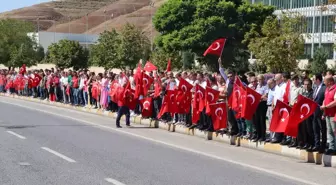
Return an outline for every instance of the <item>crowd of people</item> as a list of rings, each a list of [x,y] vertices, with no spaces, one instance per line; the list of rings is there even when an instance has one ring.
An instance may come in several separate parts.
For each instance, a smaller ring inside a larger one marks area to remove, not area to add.
[[[313,74],[309,76],[308,72],[304,71],[299,74],[295,72],[274,74],[256,74],[252,72],[238,74],[231,70],[225,70],[219,59],[219,73],[209,73],[200,71],[192,72],[185,71],[174,73],[168,69],[164,72],[158,72],[153,64],[148,61],[143,69],[140,64],[135,71],[127,70],[116,74],[108,71],[96,74],[87,70],[64,70],[60,69],[30,70],[26,71],[25,66],[21,67],[19,71],[3,69],[0,72],[0,92],[22,96],[29,96],[47,101],[52,101],[95,109],[100,109],[107,111],[117,112],[116,127],[121,128],[120,121],[121,115],[126,115],[126,125],[130,126],[130,115],[141,115],[146,118],[154,119],[175,124],[182,124],[187,127],[210,131],[214,131],[251,140],[255,142],[264,142],[277,143],[313,152],[318,152],[332,155],[336,155],[336,122],[334,118],[336,111],[336,86],[332,71],[327,71],[323,74]],[[269,124],[275,109],[277,101],[283,101],[288,98],[288,105],[292,107],[296,102],[300,94],[316,102],[319,106],[311,116],[300,124],[298,136],[294,138],[281,133],[273,133],[269,131]],[[240,111],[232,107],[232,97],[235,90],[234,86],[238,82],[260,94],[260,101],[254,110],[249,110],[253,116],[249,118],[240,115]],[[212,114],[212,108],[214,104],[224,106],[225,112]],[[211,99],[204,97],[205,91],[214,93]],[[218,125],[213,117],[221,117],[218,122],[226,122]],[[220,116],[225,113],[225,120]]]

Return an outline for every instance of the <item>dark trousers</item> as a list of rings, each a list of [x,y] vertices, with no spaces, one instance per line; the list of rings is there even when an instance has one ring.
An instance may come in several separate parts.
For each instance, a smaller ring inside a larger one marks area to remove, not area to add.
[[[261,101],[258,106],[254,117],[253,121],[255,125],[256,129],[257,138],[265,138],[266,132],[266,115],[268,106],[266,101]]]
[[[315,147],[320,147],[323,149],[327,148],[326,147],[327,138],[327,134],[326,121],[321,119],[322,115],[322,111],[320,109],[316,109],[315,114],[314,112],[313,122],[314,140]],[[321,139],[321,135],[322,137],[322,142]]]
[[[313,116],[312,116],[300,123],[298,131],[297,143],[302,146],[308,144],[309,146],[313,146],[314,144],[314,137],[313,130],[312,126]]]
[[[130,125],[130,109],[126,106],[121,106],[118,111],[116,121],[116,126],[120,126],[120,120],[123,115],[127,116],[126,117],[126,125]]]
[[[229,126],[231,133],[238,133],[239,131],[237,122],[234,111],[231,109],[229,109],[228,112],[228,118]]]

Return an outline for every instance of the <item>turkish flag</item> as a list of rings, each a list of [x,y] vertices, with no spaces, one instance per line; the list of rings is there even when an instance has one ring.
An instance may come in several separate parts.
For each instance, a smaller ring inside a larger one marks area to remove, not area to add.
[[[26,66],[24,63],[21,68],[19,70],[19,74],[24,75],[26,72]]]
[[[176,91],[174,90],[167,90],[166,93],[166,95],[164,96],[162,105],[159,113],[157,117],[160,118],[164,113],[168,112],[172,114],[175,114],[177,111],[177,106],[175,100],[176,95]]]
[[[270,125],[270,131],[280,133],[285,132],[290,115],[292,109],[290,106],[283,102],[279,100],[277,100],[276,105],[272,114],[272,119]]]
[[[42,78],[39,74],[35,73],[34,76],[33,83],[33,87],[37,87],[42,79]]]
[[[218,39],[214,41],[204,53],[203,56],[207,56],[205,55],[211,54],[216,55],[220,57],[222,53],[222,51],[224,48],[226,41],[226,39],[224,38],[220,38],[222,39]]]
[[[135,89],[135,98],[137,99],[142,95],[144,95],[143,84],[143,73],[141,72],[140,71],[139,75],[136,76],[135,81],[136,86]]]
[[[160,96],[161,95],[162,87],[162,83],[160,77],[157,75],[155,75],[154,80],[155,78],[154,87],[154,96],[155,98]]]
[[[285,92],[283,96],[283,102],[289,104],[289,100],[290,90],[291,81],[289,80],[288,80],[286,85]]]
[[[227,109],[226,104],[227,103],[224,102],[220,103],[210,104],[211,116],[213,124],[214,130],[219,130],[227,127]]]
[[[141,103],[142,113],[142,117],[151,117],[152,115],[153,109],[152,102],[152,98],[145,98],[140,101]]]
[[[206,112],[208,114],[210,113],[210,109],[209,105],[215,103],[218,99],[219,98],[219,94],[220,92],[209,87],[206,87],[205,92],[205,96],[206,94],[205,98]]]
[[[242,117],[248,120],[252,120],[253,115],[256,111],[257,108],[259,104],[261,99],[261,95],[252,89],[248,87],[246,87],[246,96],[243,97],[242,102]]]
[[[148,92],[148,90],[149,90],[151,86],[154,81],[154,79],[146,74],[147,73],[143,73],[142,76],[143,90],[144,96],[146,96]]]
[[[142,73],[141,64],[139,61],[136,71],[133,76],[134,76],[134,80],[136,81],[137,79],[141,77],[141,71]]]
[[[128,81],[124,91],[123,97],[124,101],[124,105],[128,107],[129,109],[134,110],[136,108],[137,104],[137,99],[135,99],[135,90],[131,89],[131,86],[129,81]]]
[[[312,115],[315,111],[318,106],[318,104],[312,100],[301,95],[299,95],[297,103],[295,104],[294,105],[290,114],[287,126],[285,131],[285,135],[291,136],[293,137],[297,137],[298,133],[298,127],[300,123]]]
[[[190,92],[193,87],[193,85],[192,85],[184,79],[183,78],[179,78],[179,83],[178,90],[182,92],[183,93],[185,93]]]
[[[149,61],[148,60],[144,67],[144,70],[148,72],[150,72],[158,69],[157,68],[155,65],[154,65]]]
[[[242,95],[246,92],[243,86],[241,86],[235,83],[233,86],[233,90],[231,96],[229,98],[228,103],[231,108],[235,111],[237,112],[241,110],[242,104]]]
[[[194,99],[194,103],[198,104],[197,105],[197,110],[200,112],[202,112],[205,106],[205,97],[206,93],[204,88],[198,84],[196,84],[195,89]]]
[[[171,59],[169,59],[167,65],[166,72],[170,72],[171,70]]]
[[[205,89],[203,88],[198,84],[196,84],[195,89],[194,98],[192,104],[192,123],[197,124],[200,118],[200,114],[203,110],[205,106],[204,101]]]
[[[98,100],[99,92],[99,86],[98,82],[94,82],[92,85],[91,94],[92,92],[92,98],[95,98],[93,99]],[[68,85],[66,89],[67,96],[68,95],[70,95],[70,86]],[[115,101],[114,101],[111,95],[110,93],[110,95],[111,97],[113,102],[117,102]],[[112,84],[110,88],[112,89]]]
[[[116,81],[118,80],[115,80],[111,83],[110,88],[109,94],[111,98],[111,102],[112,101],[116,103],[118,103],[118,97],[117,93],[118,89],[121,85]],[[100,85],[98,84],[97,83],[98,87],[97,85],[98,94],[100,91],[100,87],[99,89]]]

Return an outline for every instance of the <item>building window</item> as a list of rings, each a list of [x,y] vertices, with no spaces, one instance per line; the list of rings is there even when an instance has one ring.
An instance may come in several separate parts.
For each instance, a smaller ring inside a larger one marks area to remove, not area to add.
[[[292,0],[292,8],[301,8],[314,6],[314,0]]]
[[[333,32],[334,30],[334,28],[335,24],[333,20],[334,20],[334,16],[330,15],[328,16],[323,16],[322,19],[322,25],[321,32],[324,33],[329,32]],[[320,18],[321,17],[317,16],[315,18],[315,27],[314,31],[315,33],[319,33],[320,31]]]
[[[328,55],[328,59],[333,59],[333,51],[334,53],[333,44],[331,43],[325,43],[323,44],[322,42],[321,47],[324,48],[322,49],[326,51]],[[311,54],[312,44],[305,44],[304,47],[304,52],[303,56],[300,57],[300,59],[308,59],[312,58],[312,52]],[[314,54],[319,47],[319,44],[314,44]]]

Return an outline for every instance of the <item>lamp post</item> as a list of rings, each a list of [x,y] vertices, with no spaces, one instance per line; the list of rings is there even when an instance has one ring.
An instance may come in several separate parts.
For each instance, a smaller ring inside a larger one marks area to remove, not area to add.
[[[150,13],[151,25],[150,30],[151,28],[151,34],[150,32],[151,36],[150,35],[151,39],[150,37],[151,43],[151,51],[153,51],[153,12],[152,11],[154,6],[154,2],[152,0],[149,5],[150,7]]]
[[[106,23],[107,25],[106,20],[106,8],[104,11],[104,31],[106,31],[107,27],[107,26]]]
[[[71,29],[70,16],[68,16],[68,38],[69,36],[68,40],[70,37]]]
[[[86,15],[86,40],[85,38],[86,44],[86,48],[88,48],[88,40],[87,42],[88,36],[88,30],[89,26],[88,23],[89,25],[88,20],[88,12]]]

